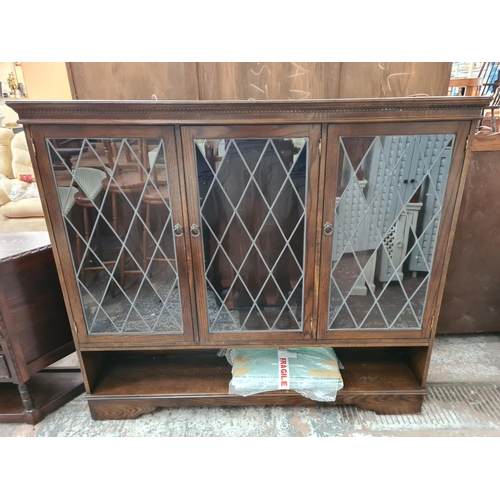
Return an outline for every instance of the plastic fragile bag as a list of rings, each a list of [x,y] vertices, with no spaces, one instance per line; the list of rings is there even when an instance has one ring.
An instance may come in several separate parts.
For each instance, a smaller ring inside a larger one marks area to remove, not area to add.
[[[225,356],[232,367],[232,377],[229,387],[229,393],[245,396],[266,392],[280,390],[292,390],[310,399],[325,402],[335,401],[338,391],[343,388],[343,382],[339,368],[339,362],[333,349],[326,348],[250,349],[227,349],[219,352],[219,356]]]
[[[18,201],[23,199],[34,198],[39,198],[39,194],[36,182],[29,183],[18,180],[13,179],[9,179],[5,177],[0,179],[0,187],[6,194],[11,201]]]

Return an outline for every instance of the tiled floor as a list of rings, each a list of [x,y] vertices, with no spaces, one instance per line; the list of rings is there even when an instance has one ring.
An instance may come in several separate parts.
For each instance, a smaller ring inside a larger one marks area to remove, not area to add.
[[[64,406],[35,426],[16,424],[0,424],[0,436],[238,436],[471,436],[500,436],[500,334],[467,336],[463,335],[440,336],[436,339],[429,377],[428,393],[421,414],[402,416],[379,416],[374,413],[348,406],[328,407],[284,407],[192,408],[166,409],[129,421],[110,421],[96,422],[91,420],[87,405],[81,396]],[[74,357],[65,362],[74,362]]]

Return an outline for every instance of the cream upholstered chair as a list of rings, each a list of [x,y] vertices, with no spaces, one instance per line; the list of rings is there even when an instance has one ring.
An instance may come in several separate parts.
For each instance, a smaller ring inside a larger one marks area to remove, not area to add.
[[[17,185],[25,189],[29,186],[18,179],[19,174],[34,174],[24,132],[13,134],[11,129],[0,127],[0,233],[5,232],[46,231],[47,229],[41,203],[39,198],[22,199],[17,201],[11,201],[3,187],[10,188]]]

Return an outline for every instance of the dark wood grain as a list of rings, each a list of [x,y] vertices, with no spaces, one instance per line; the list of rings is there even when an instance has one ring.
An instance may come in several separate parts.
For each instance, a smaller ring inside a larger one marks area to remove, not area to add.
[[[448,244],[452,236],[450,232],[454,213],[457,211],[460,203],[459,188],[460,181],[463,175],[464,155],[466,140],[469,134],[470,123],[437,121],[431,124],[418,122],[404,124],[405,134],[456,134],[453,159],[450,170],[435,253],[424,313],[422,331],[412,333],[417,336],[430,337],[433,333],[430,326],[434,326],[432,318],[437,315],[435,307],[440,284],[444,282],[440,272],[446,266]],[[386,123],[373,125],[363,124],[329,125],[328,142],[329,146],[326,163],[325,192],[336,193],[337,171],[333,166],[338,163],[339,137],[360,137],[370,135],[396,135],[400,132],[403,125],[394,123],[390,124]],[[322,257],[319,288],[320,292],[318,336],[331,339],[343,339],[352,336],[361,337],[366,336],[382,335],[393,336],[394,330],[376,331],[367,330],[359,331],[342,330],[338,331],[327,331],[326,320],[328,316],[328,304],[330,289],[330,279],[332,244],[332,238],[323,237],[321,253]],[[334,223],[333,218],[335,206],[335,196],[325,199],[323,210],[323,224],[327,222]],[[397,336],[407,336],[398,332]]]
[[[184,149],[181,128],[179,125],[174,127],[176,150],[177,155],[178,175],[181,201],[182,211],[182,227],[186,230],[190,227],[188,194],[187,194],[185,158],[183,154]],[[193,306],[191,309],[191,314],[193,329],[193,339],[196,344],[200,341],[199,324],[198,312],[196,307],[195,280],[193,257],[192,238],[184,238],[186,253],[186,267],[190,302]]]
[[[280,62],[255,63],[251,62],[197,62],[198,73],[199,95],[201,100],[274,100],[330,99],[339,97],[338,92],[341,63],[329,62],[308,62],[304,63]]]
[[[328,146],[325,157],[325,161],[321,165],[323,170],[321,174],[324,180],[323,199],[323,205],[319,208],[321,215],[317,229],[319,233],[317,237],[317,244],[321,245],[317,252],[319,255],[319,266],[317,287],[318,291],[317,308],[318,312],[317,325],[317,336],[320,340],[328,338],[328,325],[329,309],[331,260],[332,252],[333,238],[324,235],[323,228],[325,223],[335,224],[334,216],[337,185],[337,164],[339,153],[339,147],[340,127],[329,125],[327,128],[326,142]]]
[[[220,342],[202,343],[183,343],[169,344],[166,346],[164,342],[142,344],[137,342],[127,342],[119,341],[103,343],[79,343],[81,352],[102,352],[104,348],[107,351],[146,351],[151,350],[157,352],[165,351],[166,347],[170,351],[181,351],[187,348],[198,348],[208,350],[218,348],[240,347],[244,346],[256,348],[301,347],[375,347],[410,346],[428,346],[431,340],[419,336],[411,338],[402,338],[402,334],[395,334],[395,338],[379,338],[372,336],[367,336],[363,338],[353,336],[351,339],[335,339],[323,340],[319,339],[303,340],[291,342],[285,342],[275,339],[268,342],[246,340],[239,343],[234,341],[221,340]]]
[[[80,352],[81,358],[81,364],[85,367],[84,376],[85,389],[87,393],[91,393],[94,389],[105,368],[109,358],[109,352],[102,352],[101,350],[94,352],[90,355],[85,352]]]
[[[321,191],[319,181],[320,176],[319,169],[321,159],[320,154],[321,125],[314,125],[310,126],[309,141],[308,163],[307,168],[308,175],[307,186],[306,225],[305,242],[316,242],[318,210],[318,198]],[[311,245],[311,250],[305,252],[304,279],[303,297],[302,298],[304,306],[303,311],[304,339],[310,339],[316,336],[315,314],[316,310],[315,301],[317,292],[315,274],[316,256],[315,247]]]
[[[321,279],[322,269],[327,268],[322,260],[323,254],[322,240],[323,236],[324,212],[325,198],[330,198],[326,193],[326,166],[328,158],[330,142],[328,136],[328,124],[322,124],[321,133],[321,154],[319,163],[318,180],[319,185],[316,224],[316,232],[314,242],[315,246],[314,273],[314,286],[313,327],[313,335],[316,341],[321,341],[324,336],[321,332],[326,332],[326,318],[323,317],[321,308],[323,303],[322,299],[324,291],[324,279]],[[320,287],[323,282],[323,289]]]
[[[450,194],[450,190],[448,186],[446,196],[450,197],[456,196],[454,202],[452,213],[449,217],[449,236],[447,242],[443,244],[443,264],[439,270],[441,274],[436,289],[435,303],[430,326],[430,344],[425,358],[425,362],[419,363],[419,368],[422,367],[422,379],[421,386],[425,387],[430,366],[432,351],[434,343],[438,320],[440,313],[448,269],[450,261],[453,243],[458,222],[460,205],[463,197],[468,171],[470,165],[471,147],[471,140],[478,122],[473,121],[469,124],[463,123],[460,131],[458,135],[468,133],[463,154],[459,151],[459,155],[463,160],[460,177],[457,181],[458,184],[456,193]],[[445,198],[443,203],[449,205],[444,205],[445,209],[449,209],[450,204],[449,199]],[[437,272],[434,267],[436,264],[434,262],[432,271]],[[456,157],[453,161],[457,161]]]
[[[65,357],[69,355],[75,351],[75,345],[72,337],[67,343],[60,346],[51,351],[44,355],[28,363],[28,369],[30,374],[35,374],[46,367]]]
[[[0,263],[1,269],[0,287],[5,298],[5,303],[11,317],[25,362],[29,364],[57,349],[70,343],[70,349],[68,353],[75,351],[69,322],[66,313],[53,256],[50,246],[35,253],[31,252],[23,256],[9,260],[3,259]],[[53,361],[48,360],[47,366]]]
[[[391,415],[414,414],[420,413],[422,406],[425,393],[420,394],[400,394],[396,396],[382,394],[378,395],[350,396],[352,395],[340,396],[338,404],[353,404],[365,410],[373,411],[379,415]]]
[[[129,62],[74,62],[66,64],[73,99],[150,99],[153,93],[160,99],[265,100],[275,99],[288,100],[349,98],[368,97],[404,97],[412,94],[447,95],[452,63],[446,62],[385,62],[381,63],[319,62],[163,62],[159,63]]]
[[[345,389],[339,393],[337,403],[354,404],[383,413],[415,412],[420,410],[436,326],[433,318],[439,310],[470,150],[465,155],[465,145],[489,98],[410,98],[228,102],[135,101],[67,102],[12,102],[27,130],[28,145],[39,184],[58,270],[74,336],[78,344],[90,408],[94,418],[132,418],[163,406],[245,404],[317,404],[295,394],[272,393],[248,399],[227,394],[229,371],[211,351],[226,347],[252,347],[335,346],[345,366]],[[167,153],[176,190],[174,194],[174,217],[186,230],[193,222],[199,225],[199,210],[193,141],[194,137],[269,137],[298,136],[311,137],[308,220],[306,243],[306,265],[305,320],[310,324],[301,332],[276,332],[208,334],[205,282],[200,240],[190,237],[178,242],[177,250],[184,256],[181,289],[186,330],[183,335],[88,335],[58,203],[53,173],[45,146],[45,138],[100,137],[163,137],[167,142]],[[326,324],[329,265],[331,246],[322,235],[322,225],[332,214],[338,159],[338,135],[422,134],[456,133],[455,149],[443,210],[440,235],[434,262],[422,330],[379,330],[326,332]],[[321,130],[322,156],[317,150]],[[405,84],[400,87],[402,93],[412,86]],[[202,348],[204,356],[190,351]],[[22,366],[13,370],[22,375]],[[7,331],[11,320],[5,318]],[[9,351],[20,347],[11,344]]]
[[[410,349],[406,349],[405,352],[407,362],[415,378],[421,387],[424,388],[426,380],[426,374],[427,364],[430,359],[431,349],[429,346],[422,346],[420,347],[415,347]]]
[[[343,62],[340,69],[339,92],[338,98],[392,97],[404,97],[416,94],[425,94],[431,96],[443,96],[447,95],[452,66],[452,62]]]
[[[197,406],[271,405],[310,405],[319,403],[303,397],[293,391],[278,391],[244,397],[228,394],[228,387],[231,376],[231,367],[224,358],[219,358],[213,353],[195,355],[191,354],[174,356],[118,357],[111,360],[97,387],[87,398],[93,419],[111,419],[134,418],[162,407]],[[345,368],[342,372],[345,387],[338,394],[335,404],[352,404],[381,413],[415,413],[419,411],[425,391],[421,389],[411,370],[405,361],[403,353],[396,350],[364,350],[346,349],[337,352]]]
[[[471,120],[479,118],[484,107],[488,105],[490,98],[472,97],[455,98],[451,97],[434,97],[429,98],[345,99],[330,100],[268,101],[118,101],[44,101],[14,100],[7,103],[20,115],[19,124],[86,124],[129,125],[132,121],[135,125],[200,124],[275,124],[364,122],[369,123],[403,121]]]
[[[10,370],[8,365],[6,356],[4,354],[0,354],[0,379],[8,379],[10,380],[12,378]]]
[[[158,99],[198,99],[198,87],[196,63],[184,62],[71,62],[66,65],[70,67],[70,86],[74,88],[73,98],[83,100],[128,99],[132,100],[141,99],[151,99],[154,93]]]
[[[83,382],[79,369],[49,375],[41,370],[75,351],[75,347],[59,281],[52,250],[47,233],[27,233],[18,234],[5,234],[0,236],[0,383],[0,422],[23,422],[36,424],[47,414],[83,391]]]
[[[54,258],[47,233],[30,233],[16,234],[5,234],[0,237],[1,258],[0,263],[0,307],[4,325],[2,329],[12,357],[10,361],[14,366],[18,382],[25,383],[32,374],[74,351],[74,344],[55,265]]]
[[[110,128],[103,126],[55,126],[45,125],[42,134],[35,137],[35,143],[37,152],[36,163],[43,188],[43,196],[44,212],[51,215],[52,236],[60,247],[58,253],[60,261],[59,268],[59,273],[64,283],[63,288],[67,290],[66,305],[71,312],[70,316],[76,325],[79,342],[88,342],[93,337],[88,335],[86,322],[81,305],[81,301],[74,272],[64,272],[63,269],[73,269],[73,262],[71,252],[66,238],[55,237],[54,234],[65,235],[66,231],[60,210],[57,192],[49,156],[42,137],[55,138],[66,138],[89,137],[94,138],[109,137],[136,138],[164,138],[166,142],[165,151],[168,163],[168,172],[173,178],[168,180],[173,182],[172,191],[172,205],[174,217],[182,217],[181,197],[178,192],[177,160],[174,131],[172,127],[136,127],[118,126]],[[177,253],[179,273],[182,278],[180,284],[184,330],[183,334],[136,334],[124,336],[130,341],[171,343],[191,341],[193,337],[193,331],[189,290],[186,278],[186,259],[185,248],[181,240],[185,238],[175,238]],[[116,340],[116,335],[101,334],[92,340],[104,343]]]
[[[483,134],[477,134],[471,141],[471,152],[494,151],[500,151],[500,134],[491,135]]]
[[[308,191],[306,213],[306,239],[314,238],[318,185],[318,172],[319,164],[318,149],[320,128],[316,126],[296,125],[284,126],[212,126],[182,127],[182,134],[185,184],[188,203],[189,227],[194,223],[202,228],[199,200],[198,181],[194,145],[194,139],[272,138],[301,137],[309,137],[308,166]],[[302,332],[286,332],[278,331],[209,333],[207,301],[203,241],[202,237],[190,238],[196,295],[196,305],[199,325],[200,339],[205,343],[221,341],[227,342],[236,341],[244,342],[248,340],[268,340],[272,338],[285,342],[305,338],[312,336],[311,323],[314,294],[314,256],[306,252],[304,279],[304,294],[303,298],[305,305]]]
[[[174,243],[176,247],[176,266],[179,278],[179,285],[182,313],[183,326],[184,332],[183,336],[186,341],[191,342],[195,341],[195,329],[191,312],[194,306],[191,302],[188,273],[186,249],[186,241],[188,238],[187,226],[184,225],[184,207],[183,207],[179,177],[182,175],[178,161],[179,159],[177,154],[175,133],[173,127],[164,127],[164,133],[165,149],[170,195],[170,204],[172,211],[172,228],[179,222],[184,228],[184,237],[173,237]]]
[[[33,376],[26,387],[30,398],[33,403],[33,408],[27,411],[21,397],[18,386],[12,383],[8,384],[0,384],[0,422],[5,423],[23,422],[34,425],[40,422],[43,418],[83,392],[83,383],[81,374],[78,369],[66,369],[64,370],[43,371]]]
[[[200,395],[227,394],[231,375],[231,367],[224,357],[218,357],[215,352],[209,351],[205,353],[170,355],[117,356],[109,359],[97,385],[91,394],[95,396],[156,395],[183,395],[196,394]],[[420,387],[407,363],[403,352],[398,348],[378,349],[340,348],[335,351],[345,368],[341,373],[344,380],[343,393],[361,393],[377,391],[386,393],[420,391]]]
[[[500,161],[500,142],[497,150],[487,151],[484,147],[472,152],[469,170],[465,186],[464,199],[460,211],[451,257],[437,329],[437,333],[463,333],[496,332],[500,330],[500,233],[498,229],[498,215],[500,208],[500,199],[498,195],[500,187],[499,173]],[[474,150],[476,142],[476,138],[473,143]]]
[[[419,413],[421,410],[425,392],[418,394],[401,394],[393,395],[378,394],[364,395],[338,394],[336,402],[332,403],[321,403],[305,398],[299,394],[295,393],[280,395],[275,394],[243,397],[239,396],[203,397],[190,396],[182,398],[130,398],[124,399],[116,398],[110,399],[87,397],[92,420],[111,420],[134,419],[145,414],[152,413],[161,408],[194,407],[209,406],[213,407],[226,406],[307,406],[348,404],[372,411],[380,415],[413,414]]]
[[[473,132],[473,123],[460,123],[456,131],[455,143],[441,215],[439,233],[436,245],[427,294],[426,303],[422,323],[422,336],[428,336],[432,337],[435,335],[441,302],[452,246],[461,201],[469,163],[466,154],[467,139]]]

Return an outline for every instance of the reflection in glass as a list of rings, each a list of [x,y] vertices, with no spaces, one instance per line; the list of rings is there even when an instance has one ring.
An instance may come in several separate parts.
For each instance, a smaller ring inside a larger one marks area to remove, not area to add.
[[[89,334],[102,333],[182,333],[182,319],[175,248],[173,239],[171,210],[164,144],[162,139],[90,139],[47,139],[46,142],[57,187],[62,212]]]
[[[302,308],[304,265],[304,245],[307,163],[307,139],[245,139],[195,140],[198,182],[208,306],[209,326],[211,332],[260,330],[269,331],[302,331]]]
[[[334,226],[328,330],[351,329],[420,329],[434,254],[455,136],[449,134],[434,135],[360,137],[341,137]]]

